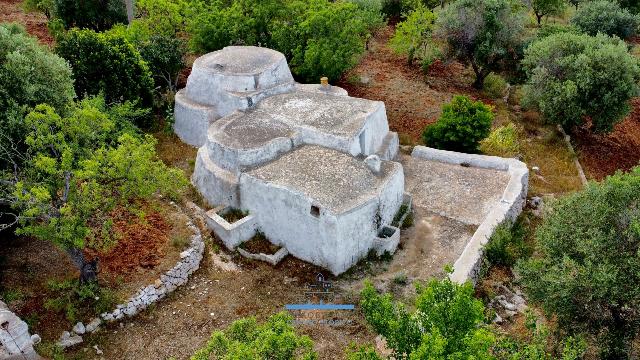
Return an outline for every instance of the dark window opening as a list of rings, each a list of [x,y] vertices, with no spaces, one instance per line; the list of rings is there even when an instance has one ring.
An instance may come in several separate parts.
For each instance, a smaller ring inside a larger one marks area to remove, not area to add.
[[[320,217],[320,208],[318,206],[312,205],[311,207],[310,214],[314,216],[315,217]]]

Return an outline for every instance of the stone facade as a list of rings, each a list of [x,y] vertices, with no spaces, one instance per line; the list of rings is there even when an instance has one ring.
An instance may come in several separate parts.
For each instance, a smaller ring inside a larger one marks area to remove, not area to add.
[[[398,242],[378,240],[378,232],[390,223],[403,201],[404,178],[401,164],[394,161],[399,145],[397,134],[389,131],[384,102],[349,97],[343,89],[325,84],[298,84],[294,82],[283,55],[272,50],[253,47],[228,47],[197,59],[186,86],[176,98],[175,131],[187,143],[199,146],[192,182],[210,204],[220,207],[234,207],[249,212],[249,216],[234,224],[229,224],[215,211],[208,213],[207,221],[214,232],[232,249],[260,230],[275,244],[283,247],[294,256],[324,267],[336,274],[342,273],[377,246],[384,246],[386,251],[394,252]]]

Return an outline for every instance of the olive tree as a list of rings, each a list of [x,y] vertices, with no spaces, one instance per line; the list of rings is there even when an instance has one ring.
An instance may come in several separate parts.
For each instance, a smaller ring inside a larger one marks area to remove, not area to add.
[[[517,268],[530,299],[540,304],[548,313],[557,315],[560,325],[576,331],[585,331],[594,335],[601,341],[602,357],[606,359],[623,359],[629,356],[631,342],[637,335],[640,320],[640,166],[626,174],[618,173],[609,177],[601,183],[590,183],[584,190],[562,198],[553,203],[541,226],[536,231],[537,256],[519,263]]]
[[[622,40],[601,35],[595,37],[567,32],[550,35],[534,43],[526,50],[523,65],[530,78],[524,88],[523,106],[539,109],[548,122],[560,124],[570,130],[574,126],[579,125],[588,119],[595,131],[611,131],[614,125],[629,112],[628,100],[638,94],[638,82],[640,78],[640,68],[637,60],[628,52],[626,44]]]
[[[449,4],[439,13],[434,34],[438,38],[442,39],[447,45],[445,55],[450,58],[458,60],[471,66],[476,76],[473,86],[478,89],[482,88],[484,80],[488,74],[500,68],[504,62],[517,58],[518,50],[523,44],[525,18],[523,8],[508,0],[458,0]]]
[[[0,132],[6,137],[5,141],[11,140],[19,147],[26,132],[23,121],[24,116],[38,104],[47,103],[61,110],[75,97],[71,68],[65,60],[54,54],[45,47],[39,44],[35,38],[28,36],[22,27],[10,24],[0,24]]]
[[[631,14],[627,9],[621,8],[619,4],[606,0],[595,0],[581,4],[571,21],[574,26],[584,33],[594,36],[599,33],[601,33],[612,36],[614,35],[624,39],[634,36],[637,32],[640,20],[637,15]]]
[[[104,250],[115,244],[117,237],[112,235],[112,221],[109,215],[114,208],[121,205],[131,206],[133,201],[140,198],[147,198],[158,192],[173,195],[187,184],[182,171],[167,168],[155,155],[155,140],[150,135],[142,136],[126,130],[100,107],[105,102],[88,99],[75,106],[68,116],[59,116],[50,105],[38,105],[24,120],[29,131],[25,140],[27,146],[22,167],[0,173],[3,189],[0,193],[0,202],[11,205],[14,210],[13,221],[19,224],[17,234],[32,236],[53,242],[67,253],[80,272],[80,282],[90,282],[96,280],[96,261],[85,259],[84,249]],[[4,143],[0,146],[1,154],[11,154]]]
[[[427,49],[436,17],[426,6],[419,6],[408,14],[407,18],[396,26],[395,32],[389,43],[390,47],[396,52],[402,54],[407,55],[410,65],[416,57],[422,57]]]
[[[536,17],[537,23],[539,27],[541,25],[541,21],[545,16],[561,14],[564,9],[565,9],[567,2],[566,0],[524,0],[525,4],[532,10]]]

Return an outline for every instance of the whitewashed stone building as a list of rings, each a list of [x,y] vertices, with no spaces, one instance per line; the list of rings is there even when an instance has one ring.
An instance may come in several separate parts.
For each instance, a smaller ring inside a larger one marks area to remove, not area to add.
[[[254,47],[228,47],[196,59],[185,89],[177,93],[175,111],[175,132],[186,143],[199,147],[192,181],[207,201],[218,208],[210,213],[211,227],[229,248],[233,248],[260,230],[275,244],[285,247],[294,256],[326,268],[336,274],[344,272],[370,251],[395,251],[399,237],[399,229],[389,226],[403,201],[404,179],[402,164],[393,161],[399,148],[397,134],[389,131],[385,108],[382,102],[349,97],[343,89],[325,84],[302,85],[295,82],[283,55],[273,50]],[[232,225],[218,215],[230,207],[248,211],[248,216]]]

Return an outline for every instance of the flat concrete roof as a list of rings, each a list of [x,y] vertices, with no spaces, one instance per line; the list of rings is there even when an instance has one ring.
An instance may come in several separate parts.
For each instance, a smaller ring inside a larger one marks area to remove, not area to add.
[[[489,213],[500,201],[509,181],[509,175],[506,171],[469,167],[410,157],[405,155],[402,159],[405,175],[405,191],[412,193],[414,206],[419,207],[437,214],[471,225],[480,225]]]
[[[296,149],[265,165],[247,172],[249,176],[305,194],[313,200],[315,204],[336,214],[346,211],[376,196],[380,189],[391,175],[400,170],[401,165],[393,162],[383,161],[380,174],[376,175],[367,167],[363,160],[338,151],[313,145],[306,145]]]
[[[233,75],[242,74],[258,74],[273,67],[279,62],[284,59],[284,55],[274,50],[266,48],[250,46],[231,46],[205,55],[199,58],[194,62],[194,66],[205,68],[214,72]]]
[[[265,99],[257,106],[257,110],[273,114],[278,119],[293,126],[297,125],[315,128],[325,133],[346,137],[350,137],[358,135],[368,116],[377,110],[383,104],[380,102],[344,96],[339,96],[315,92],[296,91],[289,93],[272,96]]]
[[[258,114],[251,111],[247,112],[237,112],[226,117],[214,123],[210,130],[216,132],[215,138],[220,143],[227,146],[238,149],[247,149],[256,148],[261,146],[276,138],[283,137],[290,137],[292,132],[291,127],[275,119],[269,114],[262,113]]]

